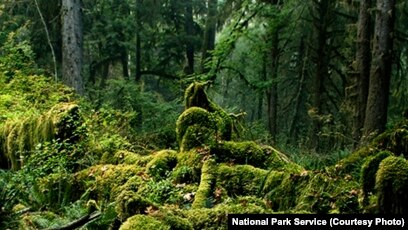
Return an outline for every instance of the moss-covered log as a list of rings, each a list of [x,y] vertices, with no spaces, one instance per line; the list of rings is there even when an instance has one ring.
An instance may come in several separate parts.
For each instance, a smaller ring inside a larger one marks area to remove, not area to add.
[[[200,184],[193,203],[191,208],[208,208],[212,207],[213,194],[214,190],[216,175],[217,171],[216,168],[216,164],[214,160],[212,159],[208,159],[203,165],[201,175],[201,179]]]
[[[360,179],[360,183],[362,184],[363,196],[363,201],[364,205],[368,205],[368,198],[370,194],[374,192],[376,175],[377,171],[382,160],[388,157],[393,155],[391,152],[387,151],[381,151],[375,155],[367,158],[365,162],[362,167]]]
[[[390,156],[385,159],[380,163],[376,178],[376,189],[378,193],[378,203],[379,213],[384,214],[399,214],[408,215],[408,164],[406,160],[400,157]]]

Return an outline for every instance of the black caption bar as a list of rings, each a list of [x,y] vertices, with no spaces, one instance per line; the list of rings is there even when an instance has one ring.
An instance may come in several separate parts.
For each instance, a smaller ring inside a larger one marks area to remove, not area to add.
[[[357,215],[329,214],[322,215],[314,214],[228,214],[228,229],[232,230],[239,229],[254,229],[258,230],[263,229],[310,229],[314,230],[321,229],[387,229],[408,229],[406,225],[407,216],[397,215],[373,215],[355,214]]]

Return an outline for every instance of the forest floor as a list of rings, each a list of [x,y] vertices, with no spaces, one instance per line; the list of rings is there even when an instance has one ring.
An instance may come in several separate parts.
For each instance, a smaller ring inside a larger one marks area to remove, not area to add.
[[[120,112],[114,109],[104,108],[95,111],[87,100],[79,97],[69,89],[42,76],[16,76],[10,80],[0,79],[0,182],[0,229],[90,229],[227,229],[228,214],[264,214],[287,213],[334,214],[377,213],[383,211],[384,202],[398,206],[398,199],[386,200],[401,191],[406,192],[407,185],[408,121],[404,120],[377,137],[370,143],[337,162],[315,170],[308,169],[274,147],[260,144],[250,140],[236,141],[233,125],[235,116],[230,115],[207,97],[202,84],[194,83],[185,90],[185,109],[176,121],[175,144],[174,148],[143,150],[134,147],[145,145],[139,139],[137,143],[131,138],[135,131],[133,114]],[[384,188],[388,180],[400,183],[390,192]],[[164,135],[153,138],[169,138]]]

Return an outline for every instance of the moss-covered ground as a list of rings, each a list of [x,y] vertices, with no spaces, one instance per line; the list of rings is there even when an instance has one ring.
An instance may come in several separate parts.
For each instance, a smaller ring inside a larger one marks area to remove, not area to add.
[[[39,229],[63,226],[84,216],[97,213],[97,218],[83,224],[81,229],[226,229],[228,213],[388,213],[407,214],[407,203],[408,165],[406,161],[408,141],[408,121],[403,121],[397,126],[380,135],[371,143],[338,162],[318,170],[309,170],[293,161],[285,154],[270,146],[262,145],[252,141],[236,141],[233,126],[235,116],[227,113],[207,97],[203,83],[193,83],[187,89],[185,95],[185,109],[176,122],[176,134],[178,146],[172,149],[140,150],[127,134],[132,128],[128,114],[102,108],[98,111],[91,110],[86,101],[76,96],[72,91],[41,76],[16,76],[10,81],[0,80],[0,192],[2,228]]]

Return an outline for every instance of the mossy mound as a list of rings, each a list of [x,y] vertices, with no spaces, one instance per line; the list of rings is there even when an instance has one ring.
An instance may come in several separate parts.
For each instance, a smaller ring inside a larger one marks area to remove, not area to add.
[[[391,152],[387,151],[381,151],[375,155],[368,157],[365,161],[362,167],[361,171],[360,182],[362,185],[363,194],[364,198],[364,203],[367,204],[369,195],[373,193],[374,192],[376,175],[381,161],[388,157],[393,155]]]
[[[116,197],[115,201],[116,205],[115,206],[115,210],[117,213],[119,220],[124,221],[128,218],[134,215],[139,214],[146,214],[147,210],[148,207],[152,206],[152,203],[147,200],[133,191],[129,190],[124,190]]]
[[[103,201],[111,201],[117,196],[119,191],[114,189],[123,185],[133,177],[144,176],[144,169],[138,167],[134,165],[127,165],[123,164],[117,165],[107,165],[98,165],[90,167],[75,174],[75,178],[76,188],[83,192],[88,192],[88,198]],[[117,191],[116,193],[113,191]]]
[[[376,189],[378,193],[378,203],[379,213],[384,214],[397,214],[408,215],[408,164],[406,160],[402,158],[398,157],[390,156],[385,159],[380,163],[378,171],[376,177]]]
[[[359,175],[361,168],[364,163],[366,158],[370,156],[374,155],[382,151],[386,150],[392,153],[397,156],[403,155],[407,158],[408,148],[408,119],[404,119],[404,120],[398,123],[393,127],[389,129],[375,138],[366,146],[362,147],[344,159],[337,163],[334,167],[337,174],[343,174],[341,175],[351,174],[356,176]]]
[[[164,178],[167,174],[173,170],[177,164],[177,152],[173,150],[163,150],[153,154],[152,159],[146,166],[146,170],[147,174],[156,179]]]
[[[170,230],[170,226],[165,224],[162,222],[151,216],[145,215],[136,215],[129,218],[123,223],[119,229],[120,230],[142,230],[149,229],[166,230]]]
[[[106,153],[102,155],[100,163],[103,164],[134,164],[141,167],[145,167],[147,163],[151,161],[153,157],[152,155],[147,155],[147,156],[125,150],[119,150],[112,156],[108,153]]]
[[[3,168],[10,168],[16,170],[21,168],[21,159],[28,156],[28,155],[38,144],[56,139],[61,141],[63,140],[68,143],[72,143],[80,139],[80,135],[77,131],[81,124],[81,119],[78,105],[70,103],[62,103],[54,106],[49,111],[42,115],[32,114],[24,119],[13,120],[9,119],[4,124],[0,125],[0,139],[2,139],[0,142],[4,154],[1,159],[7,159],[8,163],[2,162],[0,164]]]

